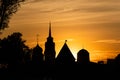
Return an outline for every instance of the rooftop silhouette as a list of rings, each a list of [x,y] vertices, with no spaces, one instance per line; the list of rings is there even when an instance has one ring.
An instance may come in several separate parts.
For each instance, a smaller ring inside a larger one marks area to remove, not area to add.
[[[75,59],[73,55],[72,54],[72,53],[69,48],[66,42],[65,40],[65,42],[57,57],[56,59],[56,63],[59,64],[71,64],[75,63]]]

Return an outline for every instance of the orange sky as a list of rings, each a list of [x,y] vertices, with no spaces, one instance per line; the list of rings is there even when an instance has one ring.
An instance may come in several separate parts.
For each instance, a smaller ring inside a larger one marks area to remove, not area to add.
[[[23,4],[22,4],[18,11],[15,15],[13,15],[10,21],[10,27],[4,30],[2,35],[0,36],[5,37],[14,32],[21,32],[23,35],[23,39],[27,40],[26,44],[31,48],[33,48],[36,44],[36,35],[39,34],[39,42],[40,46],[44,49],[44,45],[47,37],[48,37],[48,24],[50,20],[52,23],[52,35],[56,44],[56,51],[58,55],[58,53],[62,47],[66,39],[67,40],[69,41],[67,43],[72,52],[75,57],[78,51],[83,48],[87,49],[90,53],[90,60],[93,61],[104,60],[108,58],[114,58],[120,51],[120,0],[89,0],[91,1],[85,0],[28,0]]]

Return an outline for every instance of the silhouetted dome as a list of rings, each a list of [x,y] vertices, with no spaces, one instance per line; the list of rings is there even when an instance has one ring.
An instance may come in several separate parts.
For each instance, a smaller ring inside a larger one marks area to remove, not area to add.
[[[39,50],[41,52],[44,50],[37,44],[35,48],[33,48],[33,51],[38,51]]]
[[[42,51],[43,51],[41,47],[37,44],[35,48],[33,49],[32,58],[32,62],[35,64],[42,64],[43,62],[43,56]]]
[[[89,52],[85,49],[81,49],[78,53],[78,54],[82,54],[80,53],[85,54],[89,54]]]
[[[90,62],[89,57],[89,52],[87,50],[83,49],[81,49],[77,54],[77,62],[80,63],[86,63]]]

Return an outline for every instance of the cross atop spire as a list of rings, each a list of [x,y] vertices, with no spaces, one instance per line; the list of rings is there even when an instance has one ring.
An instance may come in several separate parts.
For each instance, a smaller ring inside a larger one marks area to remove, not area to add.
[[[49,22],[49,37],[51,37],[51,22]]]
[[[38,40],[39,34],[36,35],[37,39],[37,45],[39,42],[39,38]]]
[[[67,40],[65,40],[65,43],[67,43]]]

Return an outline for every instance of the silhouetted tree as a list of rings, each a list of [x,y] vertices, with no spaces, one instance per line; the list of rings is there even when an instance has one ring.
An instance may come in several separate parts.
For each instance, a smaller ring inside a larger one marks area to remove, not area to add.
[[[32,59],[32,55],[31,51],[32,53],[31,49],[27,48],[25,48],[24,51],[24,63],[27,64],[31,64]]]
[[[18,11],[18,7],[19,7],[21,2],[26,1],[24,0],[0,0],[0,30],[3,30],[8,27],[9,20],[11,16],[15,13],[16,13],[17,9]]]
[[[1,45],[1,50],[0,54],[1,58],[1,63],[15,64],[19,64],[23,63],[24,59],[23,60],[24,56],[24,55],[26,48],[28,48],[25,44],[25,40],[22,40],[21,36],[22,38],[22,34],[18,32],[15,33],[13,33],[13,34],[8,36],[8,37],[3,39],[2,41],[1,39],[0,47]]]
[[[2,40],[0,38],[0,52],[1,54],[2,52],[2,47],[1,45],[2,43],[1,44]],[[2,57],[0,53],[0,62],[1,61],[1,57]]]

